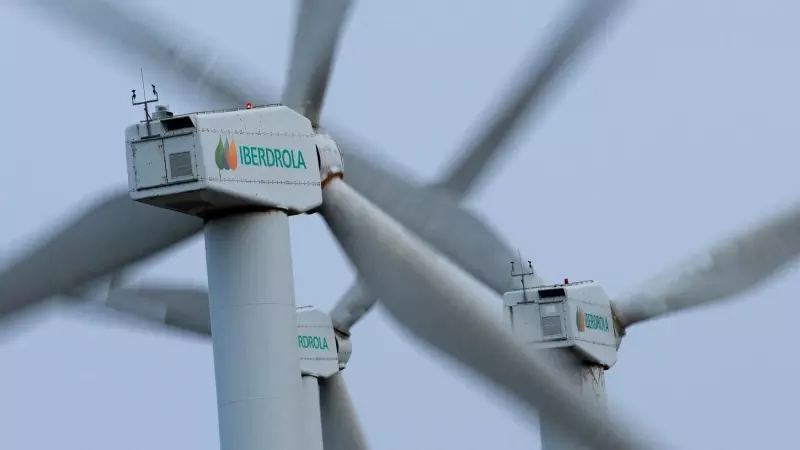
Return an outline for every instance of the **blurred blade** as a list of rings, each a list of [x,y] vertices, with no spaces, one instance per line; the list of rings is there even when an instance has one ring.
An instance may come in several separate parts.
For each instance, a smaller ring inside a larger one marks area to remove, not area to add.
[[[344,152],[345,179],[349,185],[410,231],[417,235],[470,274],[500,294],[517,287],[520,279],[511,276],[510,263],[518,260],[518,255],[486,219],[458,203],[457,199],[442,190],[421,186],[398,165],[375,160],[364,155],[353,142],[337,134],[337,141]],[[544,280],[538,276],[525,279],[536,285],[545,284]]]
[[[163,70],[174,77],[174,85],[189,88],[196,87],[200,90],[207,109],[243,108],[248,101],[257,105],[273,103],[278,99],[273,95],[266,95],[264,88],[242,88],[242,86],[253,86],[252,82],[238,81],[244,68],[235,69],[238,65],[215,58],[216,51],[186,37],[191,34],[176,28],[172,22],[162,32],[153,25],[154,18],[150,17],[145,20],[141,11],[132,12],[126,2],[95,0],[69,1],[58,0],[26,0],[18,2],[24,7],[35,7],[89,40],[93,44],[102,44],[114,56],[138,69],[144,65],[148,68]]]
[[[438,186],[447,190],[460,200],[468,195],[491,170],[490,164],[501,160],[502,153],[509,151],[509,142],[526,116],[536,107],[540,110],[544,105],[544,96],[550,93],[552,85],[567,66],[570,61],[591,39],[602,27],[614,10],[621,6],[624,0],[584,0],[575,13],[558,27],[559,32],[550,42],[543,58],[534,57],[539,52],[532,52],[533,57],[526,63],[516,77],[516,82],[510,83],[511,88],[505,93],[499,107],[488,117],[486,126],[482,123],[475,127],[480,132],[468,140],[456,163],[452,165]]]
[[[333,65],[336,49],[353,0],[300,0],[297,9],[295,34],[286,85],[282,99],[282,103],[307,117],[314,126],[318,125],[326,91]]]
[[[162,285],[150,285],[131,288],[122,287],[110,291],[105,305],[111,308],[120,311],[129,313],[182,330],[202,335],[207,337],[211,335],[209,296],[206,289],[199,287],[181,287]]]
[[[325,450],[363,450],[368,448],[365,437],[358,420],[356,412],[341,372],[337,373],[326,379],[320,379],[320,405],[323,437],[323,441]]]
[[[351,327],[361,319],[377,302],[377,297],[371,293],[361,279],[357,279],[340,300],[336,304],[330,312],[330,316],[334,327],[337,331],[349,335]]]
[[[100,298],[105,298],[109,291],[121,282],[123,277],[122,273],[125,271],[118,271],[106,276],[92,280],[87,284],[75,287],[64,292],[63,294],[74,299],[89,300],[95,301],[93,300]]]
[[[758,286],[788,264],[796,260],[800,254],[800,203],[792,208],[763,222],[758,225],[687,260],[645,283],[631,294],[622,297],[614,301],[613,305],[617,318],[624,327],[663,315],[724,300]]]
[[[128,265],[153,255],[201,231],[203,226],[202,220],[193,217],[135,202],[124,191],[110,196],[83,213],[41,244],[38,248],[30,250],[0,273],[0,315],[5,315],[57,294],[66,293],[93,280],[112,273]]]
[[[65,317],[74,317],[84,321],[91,321],[105,327],[116,328],[122,326],[134,330],[138,330],[150,333],[162,333],[166,330],[161,324],[143,316],[130,314],[124,311],[120,311],[108,308],[99,303],[88,301],[82,303],[78,303],[74,300],[66,301],[59,300],[51,303],[48,308],[48,313],[55,312],[57,317],[61,318]],[[37,308],[30,308],[35,311]],[[26,314],[20,314],[22,317]],[[43,304],[47,305],[48,301]],[[41,321],[41,317],[37,320]]]
[[[89,298],[94,287],[91,283],[90,284],[75,286],[64,291],[63,295],[73,298]]]
[[[444,191],[422,186],[412,181],[407,181],[411,178],[397,167],[388,168],[382,163],[370,159],[358,151],[357,145],[345,135],[337,140],[348,152],[345,158],[347,170],[346,179],[349,185],[397,221],[476,278],[500,294],[518,287],[519,280],[510,276],[510,262],[517,260],[518,256],[486,221],[459,204],[457,200]],[[342,333],[349,334],[350,330],[378,301],[378,297],[370,292],[361,280],[356,281],[330,312],[335,327]],[[535,275],[527,279],[534,285],[547,284],[541,277]]]
[[[108,282],[108,288],[109,292],[122,286],[123,281],[124,283],[125,276],[124,271],[117,271],[110,276]]]
[[[654,449],[652,445],[638,442],[609,420],[604,413],[589,407],[570,389],[552,368],[526,354],[525,349],[497,322],[484,315],[479,304],[498,300],[484,286],[439,255],[362,197],[340,179],[334,179],[323,190],[322,215],[343,249],[366,282],[381,298],[385,306],[395,319],[420,339],[492,382],[525,405],[534,415],[537,410],[591,448],[612,450],[637,449]]]

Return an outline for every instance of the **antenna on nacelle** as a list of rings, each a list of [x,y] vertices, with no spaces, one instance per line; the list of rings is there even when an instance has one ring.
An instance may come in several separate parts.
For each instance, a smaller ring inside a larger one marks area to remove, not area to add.
[[[145,119],[148,135],[152,135],[150,128],[151,117],[149,111],[149,104],[152,103],[159,102],[158,93],[154,84],[151,84],[152,88],[152,92],[156,99],[151,100],[147,100],[146,94],[145,85],[143,74],[143,69],[140,69],[140,71],[143,89],[143,94],[144,100],[140,102],[136,102],[136,97],[137,97],[135,89],[131,91],[132,93],[131,101],[133,106],[143,105],[144,110],[145,114]]]
[[[529,270],[529,272],[525,272],[522,262],[521,254],[518,249],[518,257],[520,265],[522,271],[518,273],[515,273],[515,265],[514,261],[511,261],[511,277],[520,277],[521,279],[522,290],[523,298],[524,302],[527,302],[525,280],[525,276],[532,275],[536,274],[532,266],[532,262],[529,260],[527,261]]]

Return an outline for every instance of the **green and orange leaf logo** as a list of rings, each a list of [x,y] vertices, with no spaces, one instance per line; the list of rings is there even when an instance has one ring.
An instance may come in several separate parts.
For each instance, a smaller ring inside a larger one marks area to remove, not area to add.
[[[215,152],[215,160],[217,167],[221,170],[230,170],[235,171],[238,166],[238,156],[235,138],[231,138],[230,143],[226,137],[223,144],[223,137],[221,135]]]

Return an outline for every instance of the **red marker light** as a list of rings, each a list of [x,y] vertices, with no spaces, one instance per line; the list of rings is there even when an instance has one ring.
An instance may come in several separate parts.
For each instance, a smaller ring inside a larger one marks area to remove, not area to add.
[[[248,102],[246,105],[246,109],[252,109],[252,103]]]
[[[564,281],[565,286],[567,284],[569,284],[569,282],[568,278],[565,278]]]

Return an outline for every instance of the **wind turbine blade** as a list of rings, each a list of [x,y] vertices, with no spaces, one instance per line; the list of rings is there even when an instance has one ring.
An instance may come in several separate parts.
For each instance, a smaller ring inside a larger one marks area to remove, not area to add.
[[[800,203],[793,207],[719,244],[704,251],[645,283],[630,294],[621,297],[613,302],[615,314],[623,327],[686,309],[703,306],[727,299],[760,285],[800,256]]]
[[[108,284],[108,288],[109,292],[113,290],[121,287],[123,283],[125,278],[124,271],[121,270],[114,273],[109,277]]]
[[[386,308],[398,322],[420,339],[496,385],[517,399],[531,411],[544,415],[591,448],[613,450],[657,448],[637,440],[608,419],[605,414],[584,403],[565,383],[553,368],[527,354],[523,346],[497,322],[482,313],[480,303],[498,300],[485,287],[429,247],[337,178],[330,181],[323,190],[322,214],[339,243],[366,282],[381,298]]]
[[[164,327],[158,322],[149,317],[108,308],[90,300],[82,299],[72,299],[65,301],[59,299],[50,304],[48,308],[44,309],[48,312],[52,311],[60,317],[69,316],[73,316],[85,320],[90,320],[103,325],[116,327],[121,326],[144,331],[153,332],[164,332]],[[76,302],[76,300],[84,300],[81,302]]]
[[[194,41],[188,41],[186,37],[189,33],[181,31],[170,24],[168,33],[153,27],[151,19],[144,20],[140,11],[130,12],[130,5],[123,6],[125,2],[96,0],[69,1],[59,0],[26,0],[18,2],[23,6],[34,7],[94,43],[102,43],[111,54],[128,64],[135,62],[137,71],[143,63],[150,67],[162,70],[174,77],[175,86],[194,87],[202,89],[208,109],[243,108],[248,101],[258,105],[277,102],[276,95],[266,95],[267,89],[241,88],[254,85],[250,82],[241,82],[231,69],[237,65],[215,58],[215,51]]]
[[[124,191],[112,195],[101,201],[69,223],[37,248],[29,250],[15,263],[5,268],[0,274],[0,315],[9,314],[57,294],[67,293],[94,280],[148,257],[194,235],[203,229],[203,221],[197,218],[135,202]]]
[[[515,287],[513,279],[510,275],[510,262],[519,258],[487,223],[457,203],[456,199],[439,190],[416,185],[399,174],[399,170],[389,170],[357,153],[351,153],[346,156],[347,171],[346,176],[348,184],[400,223],[482,282],[501,294]],[[378,298],[359,278],[331,310],[331,317],[335,328],[345,334],[377,303]],[[532,284],[546,284],[536,275],[529,278]]]
[[[511,83],[497,109],[490,115],[487,126],[477,126],[478,134],[468,140],[458,160],[443,177],[438,186],[451,192],[458,200],[469,194],[490,171],[491,162],[501,160],[500,156],[510,150],[508,143],[519,128],[522,121],[534,108],[543,106],[545,97],[568,64],[602,27],[613,11],[622,4],[624,0],[584,0],[578,10],[566,21],[559,26],[559,33],[552,40],[542,61],[537,57],[538,51],[531,52],[532,56],[516,76],[516,82]]]
[[[326,379],[320,379],[320,403],[324,450],[364,450],[368,448],[365,437],[358,420],[356,411],[341,372],[337,373]]]
[[[282,99],[282,103],[307,117],[314,126],[318,125],[326,91],[333,66],[337,46],[353,0],[299,0],[297,7],[295,34],[286,85]]]
[[[377,297],[370,292],[368,288],[361,279],[357,279],[340,300],[336,304],[330,313],[330,315],[334,328],[338,331],[345,334],[349,334],[351,329],[378,301]]]
[[[129,313],[176,328],[205,336],[211,336],[209,296],[207,290],[199,287],[182,287],[162,285],[148,285],[132,288],[121,287],[110,291],[105,305],[116,310]]]
[[[123,271],[118,271],[108,276],[93,280],[87,284],[79,286],[76,286],[62,293],[64,295],[76,299],[94,299],[98,297],[98,290],[102,292],[101,296],[105,296],[109,291],[122,283],[123,275]]]
[[[351,152],[344,155],[346,169],[344,175],[348,184],[383,211],[494,291],[501,294],[516,287],[517,281],[511,276],[510,262],[518,260],[518,255],[486,220],[458,203],[458,199],[441,190],[418,185],[399,168],[387,167],[359,153]],[[345,139],[336,137],[343,151],[357,148]],[[527,279],[533,284],[546,284],[538,275]]]
[[[427,188],[407,179],[411,178],[398,168],[388,168],[362,154],[354,143],[346,138],[338,139],[343,148],[353,151],[346,154],[346,179],[349,185],[397,221],[500,295],[515,287],[515,281],[510,275],[510,262],[518,260],[518,256],[486,221],[459,204],[457,199],[438,189]],[[360,279],[344,294],[331,311],[331,318],[337,330],[346,334],[379,300]],[[533,285],[546,284],[541,277],[535,275],[528,278]]]

